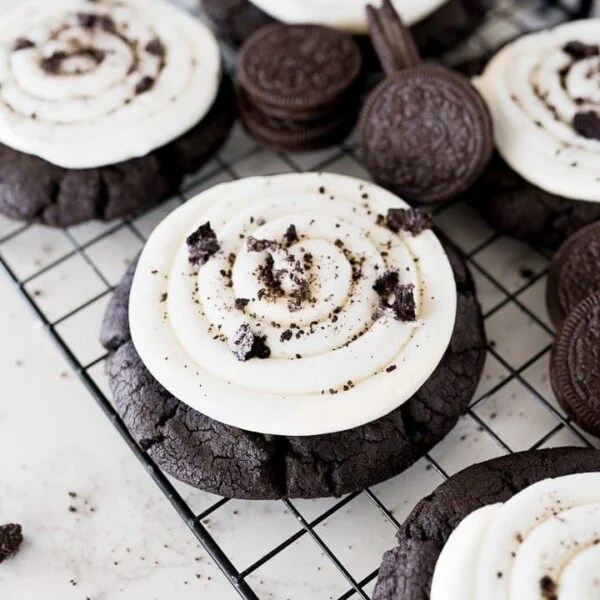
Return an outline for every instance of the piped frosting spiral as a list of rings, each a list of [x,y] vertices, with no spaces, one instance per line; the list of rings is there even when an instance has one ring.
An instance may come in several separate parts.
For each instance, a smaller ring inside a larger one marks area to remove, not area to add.
[[[463,520],[450,537],[437,562],[431,589],[431,600],[596,600],[600,594],[600,473],[586,473],[545,480],[528,487],[505,503],[490,505],[476,511]]]
[[[193,127],[207,114],[217,94],[221,73],[219,49],[215,38],[203,24],[163,0],[53,0],[49,2],[27,0],[20,2],[0,19],[0,142],[25,153],[36,155],[65,168],[87,168],[112,164],[143,155],[166,144]]]
[[[558,26],[552,29],[526,36],[504,47],[491,61],[482,76],[474,82],[490,106],[494,122],[496,144],[500,153],[513,169],[530,182],[551,193],[577,200],[600,201],[600,19],[588,19]]]
[[[450,264],[438,239],[427,228],[428,220],[418,217],[402,200],[375,185],[340,175],[308,173],[246,179],[217,186],[191,200],[168,217],[149,238],[136,269],[130,300],[130,325],[135,348],[154,377],[176,397],[209,417],[247,430],[286,435],[314,435],[356,427],[387,414],[409,399],[427,380],[445,353],[455,324],[456,289]]]

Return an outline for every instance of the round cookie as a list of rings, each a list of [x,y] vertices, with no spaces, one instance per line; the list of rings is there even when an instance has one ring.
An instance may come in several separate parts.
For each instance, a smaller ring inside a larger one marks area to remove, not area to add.
[[[235,119],[236,109],[230,80],[222,76],[220,52],[216,39],[203,24],[163,0],[60,0],[50,3],[24,0],[0,17],[3,69],[0,79],[0,211],[12,218],[58,226],[68,226],[94,218],[107,220],[127,215],[158,202],[175,192],[184,175],[200,168],[223,144]]]
[[[546,292],[546,303],[549,314],[556,329],[560,330],[564,321],[572,310],[576,308],[586,297],[600,289],[600,222],[596,222],[583,228],[569,238],[561,247],[553,258],[549,268]]]
[[[494,56],[474,83],[488,103],[494,123],[495,143],[502,160],[496,160],[471,197],[473,202],[496,229],[526,240],[556,247],[573,231],[598,218],[600,198],[600,106],[595,79],[600,62],[600,48],[597,41],[600,30],[600,19],[591,18],[563,24],[550,29],[528,35],[508,44]]]
[[[235,96],[230,78],[224,76],[217,99],[206,117],[195,127],[179,138],[143,157],[133,159],[114,165],[88,169],[65,169],[35,156],[22,153],[0,143],[0,213],[17,220],[37,222],[54,227],[67,227],[94,219],[108,221],[129,215],[148,208],[172,195],[184,176],[195,172],[215,154],[226,140],[237,115]]]
[[[102,330],[102,343],[109,350],[108,373],[116,407],[135,439],[166,472],[198,488],[230,497],[261,499],[337,496],[366,487],[393,476],[407,468],[447,434],[467,407],[477,385],[483,365],[486,344],[480,309],[474,294],[474,286],[464,263],[448,245],[447,251],[454,271],[458,293],[457,318],[450,345],[442,361],[424,386],[406,403],[390,414],[366,425],[337,433],[304,437],[291,437],[257,434],[231,427],[210,419],[174,398],[150,374],[142,362],[131,341],[128,316],[129,297],[135,266],[131,267],[115,294],[107,311]]]
[[[551,194],[529,183],[514,171],[496,154],[480,178],[466,195],[467,200],[485,219],[493,228],[504,234],[553,249],[557,248],[572,234],[586,225],[600,219],[600,204],[593,202],[578,202]]]
[[[418,23],[412,25],[413,34],[424,54],[438,54],[460,42],[480,24],[492,3],[488,0],[448,0]],[[249,0],[202,0],[202,5],[216,25],[218,31],[237,45],[241,45],[254,32],[267,24],[272,23],[275,19],[257,7]],[[367,56],[372,58],[366,62],[373,68],[378,68],[366,34],[357,37]]]
[[[358,83],[362,73],[362,55],[353,38],[336,30],[321,26],[272,24],[259,30],[246,41],[238,55],[236,70],[239,86],[239,103],[242,121],[249,133],[263,144],[277,150],[297,151],[318,149],[342,140],[354,124],[359,104]]]
[[[565,411],[575,422],[588,432],[600,437],[600,379],[598,375],[598,366],[600,358],[600,292],[595,292],[580,303],[568,316],[555,342],[552,353],[550,373],[553,391]]]
[[[483,171],[492,153],[491,125],[485,104],[466,78],[441,67],[422,65],[405,69],[387,78],[376,88],[363,108],[359,124],[360,155],[369,171],[377,182],[411,201],[428,204],[446,201],[464,193]]]
[[[469,467],[452,477],[429,496],[419,503],[404,523],[397,534],[398,546],[384,555],[377,585],[373,596],[374,600],[430,600],[430,588],[437,562],[443,548],[452,533],[464,519],[479,509],[508,500],[526,488],[545,479],[600,471],[600,452],[591,449],[569,448],[559,448],[550,450],[530,451],[502,457]]]

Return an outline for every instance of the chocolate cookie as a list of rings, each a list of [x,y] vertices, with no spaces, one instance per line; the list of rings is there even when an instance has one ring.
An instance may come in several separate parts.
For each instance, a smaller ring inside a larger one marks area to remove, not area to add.
[[[362,70],[362,58],[359,48],[351,37],[331,29],[319,26],[289,26],[275,24],[262,28],[250,37],[240,50],[236,70],[241,90],[239,101],[242,120],[248,132],[262,143],[279,150],[308,150],[327,146],[339,141],[349,132],[358,111],[358,94],[356,89]]]
[[[108,166],[88,169],[65,169],[35,156],[23,153],[0,144],[0,213],[14,219],[37,222],[56,227],[66,227],[93,219],[109,221],[148,208],[173,194],[184,176],[197,170],[216,153],[226,139],[234,122],[237,111],[231,81],[224,75],[217,99],[206,117],[192,129],[177,139],[143,157]]]
[[[427,55],[438,54],[448,49],[463,40],[481,23],[491,4],[490,0],[449,0],[423,20],[412,27],[413,33],[422,51]],[[248,0],[201,0],[202,5],[215,24],[220,34],[228,38],[236,45],[240,45],[257,30],[275,20]],[[366,35],[357,36],[367,56],[374,56]],[[366,62],[377,67],[374,60]]]
[[[502,233],[529,242],[552,248],[556,248],[573,233],[588,224],[600,219],[600,204],[592,202],[577,202],[548,193],[529,183],[511,169],[499,156],[495,155],[486,170],[467,195],[468,201],[489,223],[493,228]]]
[[[600,373],[598,367],[600,359],[600,292],[596,292],[585,299],[569,314],[553,347],[550,372],[553,391],[564,410],[575,422],[588,432],[600,437]]]
[[[128,299],[135,266],[131,267],[115,294],[107,312],[102,330],[101,342],[109,351],[108,374],[116,406],[134,438],[166,472],[198,488],[229,497],[260,499],[336,496],[358,490],[393,476],[407,468],[447,434],[467,407],[476,387],[483,365],[486,344],[480,309],[474,294],[474,286],[464,263],[453,250],[448,250],[458,286],[458,310],[455,328],[449,349],[435,372],[417,394],[400,408],[383,418],[364,426],[338,433],[311,437],[287,437],[257,434],[227,426],[212,420],[181,403],[157,383],[144,366],[131,341],[128,322]]]
[[[590,449],[560,448],[551,450],[531,451],[506,456],[472,466],[453,476],[433,493],[419,503],[397,533],[398,546],[384,555],[377,585],[373,596],[374,600],[429,600],[431,583],[436,564],[444,545],[461,521],[478,509],[496,503],[506,501],[524,489],[541,480],[575,474],[600,471],[600,452]]]
[[[556,329],[559,330],[570,312],[592,293],[600,290],[600,222],[596,222],[583,228],[569,238],[561,247],[550,264],[546,291],[546,303],[549,314]]]

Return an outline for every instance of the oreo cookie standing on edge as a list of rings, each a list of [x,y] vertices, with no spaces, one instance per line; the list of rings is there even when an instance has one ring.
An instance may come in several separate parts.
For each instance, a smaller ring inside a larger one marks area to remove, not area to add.
[[[560,404],[575,423],[591,434],[600,437],[600,291],[589,296],[572,311],[566,320],[553,348],[550,371],[552,388]]]
[[[492,156],[493,142],[491,117],[483,98],[464,76],[439,66],[421,65],[416,46],[390,2],[386,0],[379,11],[369,7],[369,17],[372,39],[388,77],[373,91],[362,110],[359,125],[359,145],[361,158],[374,180],[410,201],[427,204],[449,201],[464,192],[477,180]]]
[[[298,151],[316,149],[332,145],[345,137],[354,123],[358,110],[359,92],[357,86],[362,74],[362,58],[360,50],[352,37],[327,27],[312,25],[289,26],[275,23],[257,31],[241,48],[237,62],[237,74],[239,82],[239,104],[243,123],[249,133],[264,145],[279,150]]]
[[[549,315],[556,329],[559,330],[571,311],[576,307],[587,297],[600,289],[600,222],[595,222],[583,228],[569,238],[561,247],[550,264],[546,291],[546,303]]]

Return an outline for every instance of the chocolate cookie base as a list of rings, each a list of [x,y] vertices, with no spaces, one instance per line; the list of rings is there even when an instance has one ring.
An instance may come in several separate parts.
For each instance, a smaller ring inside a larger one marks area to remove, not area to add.
[[[110,352],[107,369],[116,407],[134,438],[166,472],[195,487],[224,496],[252,499],[303,498],[338,496],[362,489],[394,476],[406,469],[437,443],[452,429],[470,401],[478,383],[484,363],[486,343],[480,308],[474,294],[474,285],[465,265],[454,251],[450,251],[459,293],[456,327],[447,353],[432,376],[413,398],[389,415],[364,426],[335,434],[307,437],[285,437],[259,434],[241,430],[214,421],[185,405],[168,393],[145,368],[131,341],[128,323],[128,300],[134,270],[132,266],[115,293],[108,309],[102,329],[101,342]]]
[[[528,242],[539,244],[554,249],[559,247],[564,240],[577,230],[590,223],[600,219],[600,203],[571,200],[548,193],[529,183],[509,167],[497,154],[480,179],[467,195],[468,200],[493,228],[500,232]]]
[[[185,175],[196,171],[215,154],[225,141],[235,120],[237,109],[231,81],[224,76],[217,98],[212,108],[201,122],[176,140],[144,156],[113,165],[90,169],[64,169],[35,156],[23,153],[0,144],[0,213],[14,219],[59,227],[66,227],[94,219],[106,221],[129,215],[158,203],[174,193]]]
[[[491,5],[491,0],[448,0],[443,6],[419,23],[412,27],[413,34],[422,52],[429,55],[437,54],[452,47],[469,35],[479,25]],[[247,0],[201,0],[202,5],[215,24],[218,32],[236,45],[240,45],[259,28],[275,21],[274,19]],[[369,55],[374,54],[366,36],[359,36],[359,42]],[[373,64],[370,59],[367,64]]]
[[[554,478],[577,473],[600,471],[600,452],[596,450],[575,448],[560,448],[551,450],[532,451],[506,456],[469,467],[452,477],[429,496],[420,502],[409,516],[397,534],[399,546],[385,554],[373,598],[375,600],[429,600],[431,582],[439,555],[452,532],[464,518],[474,511],[487,505],[505,501],[532,484],[548,478]]]

